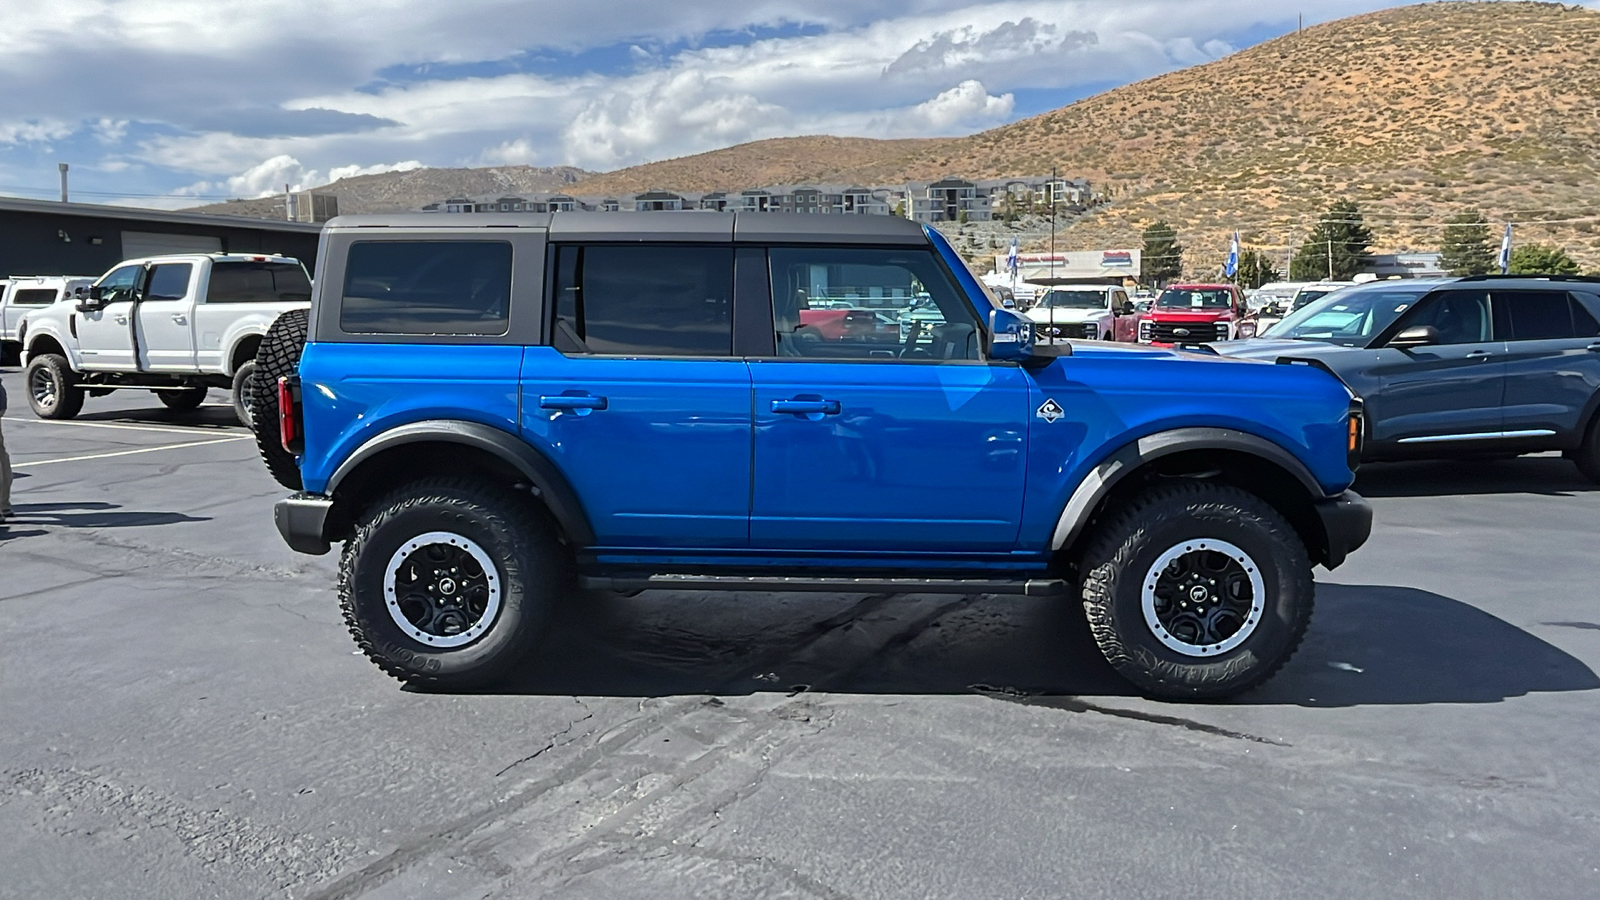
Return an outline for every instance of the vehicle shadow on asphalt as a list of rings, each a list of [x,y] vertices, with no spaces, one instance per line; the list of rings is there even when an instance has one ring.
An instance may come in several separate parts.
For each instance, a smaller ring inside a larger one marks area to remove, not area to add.
[[[501,691],[509,693],[592,696],[729,695],[806,690],[870,694],[941,694],[996,693],[1030,696],[1111,697],[1137,693],[1106,664],[1089,636],[1080,607],[1068,601],[986,596],[973,598],[918,596],[815,599],[800,594],[646,594],[630,598],[601,594],[586,595],[557,614],[543,647]],[[1600,679],[1586,664],[1534,635],[1459,601],[1410,587],[1323,585],[1310,632],[1295,658],[1269,683],[1230,702],[1237,704],[1325,707],[1495,702],[1528,694],[1600,689]]]
[[[176,512],[121,511],[120,505],[103,502],[62,502],[58,503],[18,503],[14,505],[15,517],[7,523],[14,528],[21,526],[51,526],[73,528],[115,528],[211,521],[211,517],[198,517]]]
[[[242,427],[231,406],[203,406],[196,410],[181,412],[168,409],[158,404],[154,408],[131,409],[127,408],[80,413],[73,420],[92,423],[157,425],[178,426],[200,430],[238,430]]]
[[[1353,489],[1367,498],[1502,494],[1531,494],[1549,496],[1570,496],[1600,491],[1600,486],[1582,477],[1572,462],[1554,454],[1506,459],[1464,459],[1364,464]]]

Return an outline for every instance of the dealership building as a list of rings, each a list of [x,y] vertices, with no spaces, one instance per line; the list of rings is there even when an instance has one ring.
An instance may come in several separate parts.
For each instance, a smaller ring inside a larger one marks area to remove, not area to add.
[[[309,270],[313,269],[321,226],[317,224],[91,204],[0,198],[0,279],[10,275],[70,275],[99,276],[124,259],[168,253],[191,252],[279,253],[301,259]]]

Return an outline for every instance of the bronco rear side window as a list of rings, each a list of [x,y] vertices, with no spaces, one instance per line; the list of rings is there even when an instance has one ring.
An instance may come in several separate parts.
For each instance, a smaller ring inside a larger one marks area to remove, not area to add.
[[[508,328],[512,273],[512,245],[502,241],[373,241],[352,243],[347,259],[340,311],[340,328],[352,334],[441,335],[504,335]]]
[[[732,316],[733,250],[728,246],[668,245],[594,245],[565,245],[558,248],[555,285],[557,328],[574,334],[588,353],[656,357],[726,357],[732,353]]]

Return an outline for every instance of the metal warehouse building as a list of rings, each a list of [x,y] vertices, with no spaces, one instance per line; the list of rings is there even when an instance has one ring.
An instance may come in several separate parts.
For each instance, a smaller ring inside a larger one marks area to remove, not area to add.
[[[124,259],[172,252],[275,252],[301,259],[310,271],[314,266],[320,225],[262,219],[76,203],[0,198],[0,279],[8,275],[72,275],[99,276]]]

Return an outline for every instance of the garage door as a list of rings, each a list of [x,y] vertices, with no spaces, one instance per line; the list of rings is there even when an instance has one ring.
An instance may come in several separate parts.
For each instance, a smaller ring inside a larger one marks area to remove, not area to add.
[[[130,231],[123,231],[121,236],[122,244],[122,258],[129,259],[175,253],[222,252],[221,238],[215,236],[172,234]]]

